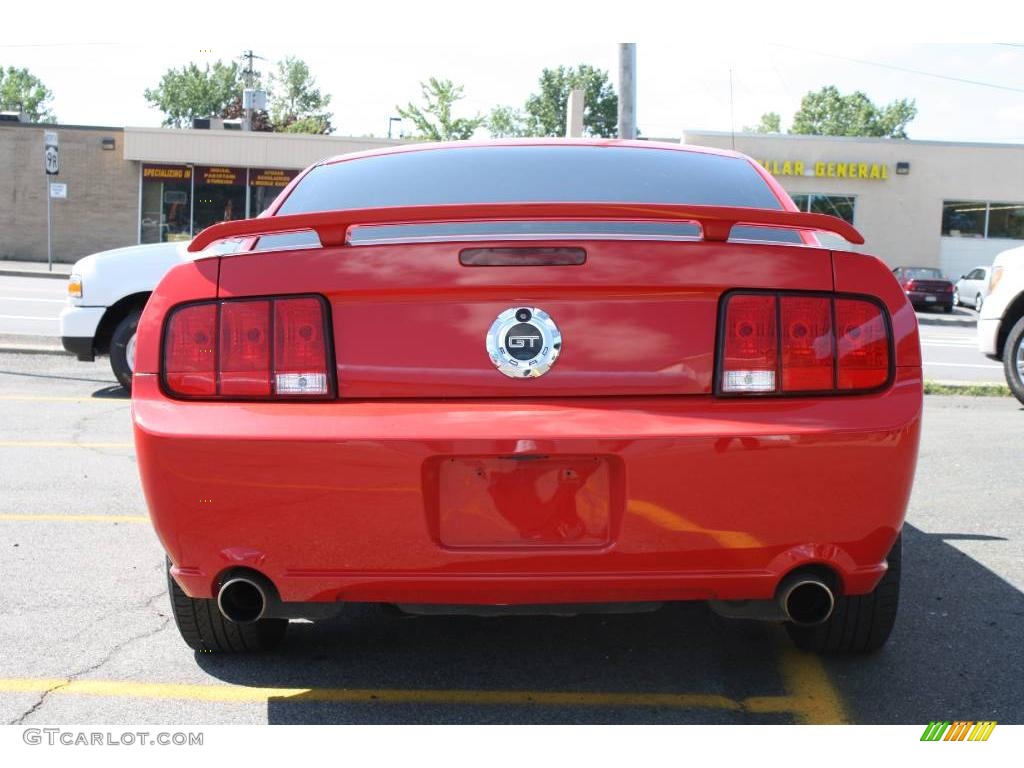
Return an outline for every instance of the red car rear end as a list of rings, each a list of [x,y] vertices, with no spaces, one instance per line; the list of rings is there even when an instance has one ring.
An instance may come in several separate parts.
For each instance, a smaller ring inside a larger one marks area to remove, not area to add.
[[[901,287],[882,263],[870,256],[820,249],[809,230],[825,229],[860,237],[841,220],[799,212],[768,175],[743,156],[647,142],[522,142],[507,144],[420,147],[346,158],[318,165],[294,182],[266,218],[218,225],[201,234],[192,248],[222,237],[246,237],[251,251],[177,266],[158,286],[139,325],[132,413],[140,471],[152,519],[170,560],[169,581],[179,629],[193,648],[222,651],[267,647],[280,641],[288,618],[326,616],[347,602],[383,602],[417,612],[452,606],[574,606],[708,600],[723,613],[785,619],[797,643],[820,650],[869,650],[882,644],[895,616],[902,525],[916,463],[922,387],[916,320]],[[867,617],[853,630],[835,629],[857,613]]]

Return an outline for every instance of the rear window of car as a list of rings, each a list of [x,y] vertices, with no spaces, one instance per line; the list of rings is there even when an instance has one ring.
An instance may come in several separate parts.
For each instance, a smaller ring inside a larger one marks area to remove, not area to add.
[[[944,279],[942,272],[938,269],[924,268],[908,268],[904,270],[905,276],[911,279],[930,280],[940,280]]]
[[[278,210],[283,214],[366,207],[503,202],[637,202],[741,206],[777,209],[782,207],[770,188],[749,162],[741,158],[694,152],[648,148],[585,146],[508,146],[438,149],[373,156],[318,166],[303,178]]]
[[[763,178],[746,159],[696,152],[651,148],[592,146],[494,146],[434,149],[373,156],[317,166],[300,181],[276,213],[289,214],[343,209],[423,205],[517,202],[618,202],[696,204],[781,209],[782,205]],[[570,222],[565,221],[377,226],[353,229],[349,239],[353,244],[442,239],[484,239],[496,236],[525,237],[621,236],[662,239],[699,237],[699,228],[689,223]],[[732,238],[797,243],[801,241],[796,232],[759,227],[736,227]],[[259,249],[305,244],[303,237],[261,242]]]

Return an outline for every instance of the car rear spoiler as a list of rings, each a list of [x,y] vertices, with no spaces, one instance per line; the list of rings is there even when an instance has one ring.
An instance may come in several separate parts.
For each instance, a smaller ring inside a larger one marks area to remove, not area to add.
[[[215,242],[225,239],[315,230],[323,246],[346,246],[349,228],[360,226],[479,222],[542,221],[692,222],[701,225],[704,240],[725,242],[733,227],[740,224],[789,229],[832,232],[855,244],[864,244],[864,238],[855,228],[842,219],[824,214],[754,208],[672,204],[546,202],[542,203],[498,203],[388,207],[342,210],[272,216],[218,223],[201,231],[187,248],[191,252],[198,252]]]

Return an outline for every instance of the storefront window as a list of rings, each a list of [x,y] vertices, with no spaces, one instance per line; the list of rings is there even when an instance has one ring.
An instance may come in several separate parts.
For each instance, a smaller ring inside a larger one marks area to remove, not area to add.
[[[152,243],[190,239],[190,201],[192,168],[184,165],[142,165],[142,216],[140,226],[140,243]]]
[[[195,170],[195,201],[193,217],[193,231],[197,233],[212,224],[246,218],[246,169],[217,166],[212,167],[198,166]]]
[[[200,166],[143,164],[142,169],[142,190],[140,232],[140,243],[152,243],[191,239],[194,234],[213,224],[256,216],[265,211],[287,185],[298,175],[299,171],[287,169],[252,169],[217,166]]]
[[[941,235],[953,237],[1024,239],[1024,203],[1012,202],[944,201]]]
[[[297,175],[299,171],[276,169],[249,169],[250,200],[249,207],[249,217],[257,216],[267,209],[280,193]]]
[[[1024,239],[1024,203],[1007,203],[993,202],[989,204],[988,237],[993,238]]]
[[[945,201],[943,205],[942,226],[942,235],[956,237],[969,237],[980,238],[985,236],[986,203],[982,202],[962,201]]]
[[[806,212],[821,213],[838,217],[852,224],[854,223],[855,201],[855,196],[841,195],[806,194],[791,195],[794,202],[800,210]]]

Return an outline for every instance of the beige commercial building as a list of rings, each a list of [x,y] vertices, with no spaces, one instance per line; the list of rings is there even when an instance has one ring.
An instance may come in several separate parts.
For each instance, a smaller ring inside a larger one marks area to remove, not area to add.
[[[31,124],[1,121],[0,132],[0,259],[47,261],[47,184],[61,184],[66,197],[51,198],[52,246],[54,261],[70,263],[92,252],[135,244],[187,239],[213,222],[257,216],[300,170],[326,157],[400,143],[386,139],[247,132],[220,128],[184,130]],[[56,132],[60,173],[48,177],[44,170],[44,133]]]
[[[245,132],[215,127],[199,130],[34,125],[16,122],[0,123],[0,259],[47,260],[46,192],[48,180],[66,185],[66,198],[52,199],[52,245],[55,261],[69,262],[96,251],[133,244],[185,239],[215,222],[258,215],[300,170],[325,157],[400,143],[386,139]],[[730,148],[746,153],[768,168],[802,209],[838,215],[852,222],[866,237],[865,249],[892,265],[937,266],[953,278],[980,264],[988,264],[1002,250],[1024,244],[1024,145],[987,144],[686,131],[683,143]],[[46,178],[43,161],[45,130],[58,133],[60,173]]]
[[[1024,244],[1024,144],[1013,145],[841,137],[828,137],[686,131],[682,138],[683,143],[738,150],[766,166],[802,209],[841,216],[852,222],[865,237],[866,244],[856,248],[879,256],[891,266],[935,266],[954,279],[977,265],[990,264],[997,253]]]

